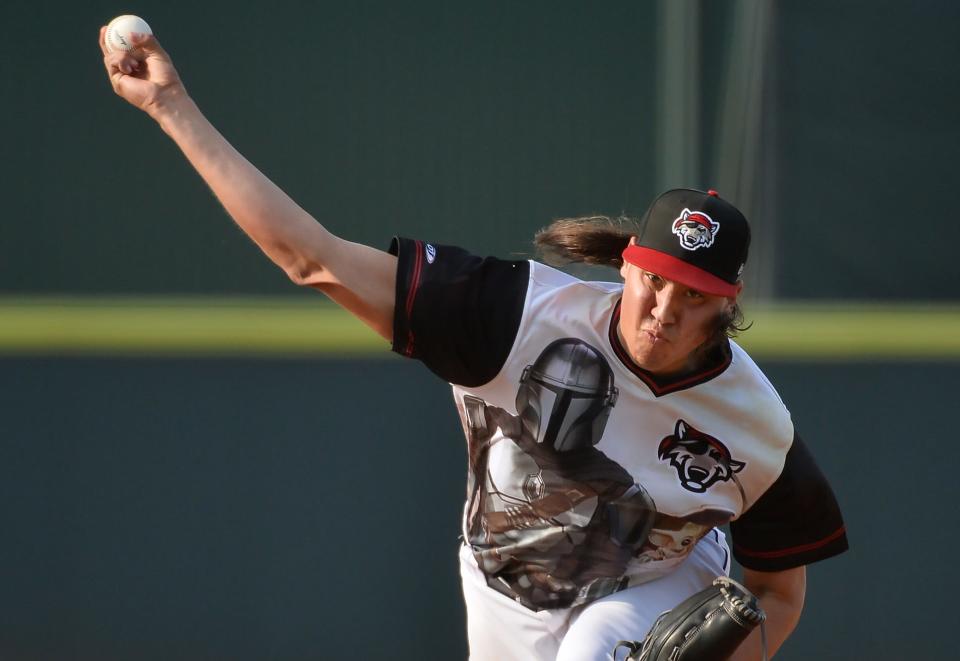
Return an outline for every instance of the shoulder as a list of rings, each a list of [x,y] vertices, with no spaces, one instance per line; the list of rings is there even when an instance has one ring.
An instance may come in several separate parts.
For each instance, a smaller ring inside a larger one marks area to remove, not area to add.
[[[585,348],[609,369],[613,359],[607,339],[612,312],[623,288],[621,283],[585,281],[531,259],[529,263],[529,280],[524,304],[511,349],[495,378],[470,389],[484,399],[510,409],[516,396],[517,386],[528,366],[554,351],[559,351],[560,342]]]
[[[762,370],[742,347],[733,340],[728,340],[732,356],[731,367],[731,375],[742,380],[745,385],[751,387],[758,395],[778,404],[778,408],[787,409],[782,399],[772,383]]]
[[[788,449],[794,434],[792,417],[788,408],[770,380],[745,351],[735,341],[729,341],[731,358],[729,368],[708,386],[716,392],[725,393],[723,397],[735,418],[739,419],[739,424],[755,429],[760,437],[781,456]]]
[[[760,396],[775,402],[785,410],[786,406],[775,387],[767,376],[746,351],[735,341],[731,339],[729,343],[731,357],[730,376],[739,380],[744,387],[748,387]]]
[[[608,320],[610,309],[622,292],[623,284],[619,282],[607,282],[582,280],[552,267],[531,260],[529,268],[529,286],[527,294],[527,304],[524,311],[524,321],[538,326],[549,325],[551,319],[555,322],[565,321],[574,323],[577,318],[584,320],[591,319],[599,314]]]
[[[512,345],[526,302],[529,285],[529,264],[526,260],[512,261],[474,255],[458,247],[435,244],[397,237],[392,243],[390,251],[398,255],[394,312],[393,349],[402,355],[419,359],[435,373],[451,383],[482,384],[497,373]]]
[[[592,292],[600,295],[622,290],[623,284],[619,282],[589,281],[581,279],[555,268],[534,260],[529,260],[529,270],[531,284],[544,290],[567,289],[588,295]]]

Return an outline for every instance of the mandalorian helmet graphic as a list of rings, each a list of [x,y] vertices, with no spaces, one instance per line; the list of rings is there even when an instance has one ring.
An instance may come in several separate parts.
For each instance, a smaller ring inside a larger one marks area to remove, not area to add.
[[[613,374],[606,359],[595,348],[578,339],[566,338],[555,341],[546,347],[534,363],[524,369],[516,399],[517,410],[526,432],[540,444],[551,446],[559,453],[593,446],[600,440],[610,411],[616,402],[618,392],[614,385]]]

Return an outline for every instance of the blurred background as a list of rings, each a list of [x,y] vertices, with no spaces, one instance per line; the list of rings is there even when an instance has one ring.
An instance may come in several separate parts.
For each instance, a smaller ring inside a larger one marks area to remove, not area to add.
[[[645,0],[598,2],[273,2],[263,5],[216,2],[6,2],[0,10],[0,118],[3,128],[0,229],[0,660],[465,658],[466,646],[455,555],[466,468],[462,437],[447,387],[311,292],[299,291],[240,234],[165,134],[109,90],[96,40],[98,27],[122,12],[144,16],[172,55],[192,95],[229,140],[333,232],[384,249],[395,234],[461,245],[481,254],[531,256],[531,235],[555,218],[593,213],[640,215],[657,192],[673,186],[714,187],[746,212],[756,230],[744,306],[754,325],[741,339],[776,385],[836,491],[848,523],[851,552],[809,568],[807,609],[778,659],[955,659],[955,502],[960,493],[950,469],[960,463],[954,430],[960,384],[960,300],[954,219],[956,151],[960,148],[960,4],[949,0]]]

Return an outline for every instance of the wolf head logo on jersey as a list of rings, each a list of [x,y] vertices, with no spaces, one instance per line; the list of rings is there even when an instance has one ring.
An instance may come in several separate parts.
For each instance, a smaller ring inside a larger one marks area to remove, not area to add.
[[[684,249],[692,251],[702,247],[710,248],[719,229],[719,223],[715,222],[709,215],[700,211],[691,211],[685,208],[672,225],[672,232],[680,238],[680,244]]]
[[[717,439],[696,429],[681,419],[677,421],[673,434],[664,438],[658,447],[658,455],[661,460],[669,460],[671,466],[676,469],[682,485],[685,489],[697,493],[703,493],[711,486],[720,481],[727,481],[746,466],[744,462],[734,460],[726,446]]]

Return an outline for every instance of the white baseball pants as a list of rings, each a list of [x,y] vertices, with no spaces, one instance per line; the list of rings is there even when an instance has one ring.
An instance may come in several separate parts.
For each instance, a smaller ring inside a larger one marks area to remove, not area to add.
[[[613,648],[618,640],[642,640],[658,616],[710,584],[717,576],[730,574],[730,555],[723,531],[714,529],[701,539],[685,561],[669,574],[656,580],[623,590],[580,607],[534,612],[488,587],[468,547],[462,547],[460,553],[461,578],[467,613],[468,637],[471,661],[610,661]]]

